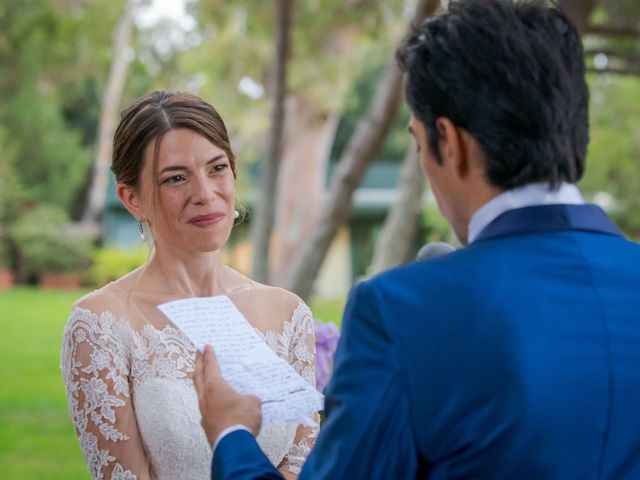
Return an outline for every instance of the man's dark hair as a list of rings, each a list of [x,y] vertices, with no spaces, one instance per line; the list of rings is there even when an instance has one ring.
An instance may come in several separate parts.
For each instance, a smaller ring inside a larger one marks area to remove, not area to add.
[[[562,181],[574,183],[583,175],[588,140],[588,91],[585,80],[583,48],[578,32],[564,13],[539,1],[483,0],[452,0],[446,14],[427,19],[410,34],[398,50],[397,56],[402,68],[407,72],[406,99],[415,117],[425,125],[430,149],[440,164],[436,118],[445,117],[468,132],[479,142],[486,156],[486,173],[491,184],[504,189],[509,189],[532,182],[546,180],[555,186]]]

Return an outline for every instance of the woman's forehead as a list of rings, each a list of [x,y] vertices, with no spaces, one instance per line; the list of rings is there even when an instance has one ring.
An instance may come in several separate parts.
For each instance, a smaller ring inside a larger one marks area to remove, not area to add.
[[[148,145],[145,152],[146,159],[153,158],[157,155],[158,167],[171,164],[178,164],[182,162],[190,163],[194,161],[207,162],[216,157],[222,156],[227,157],[226,152],[214,144],[207,138],[201,134],[192,130],[186,129],[176,129],[168,132]]]

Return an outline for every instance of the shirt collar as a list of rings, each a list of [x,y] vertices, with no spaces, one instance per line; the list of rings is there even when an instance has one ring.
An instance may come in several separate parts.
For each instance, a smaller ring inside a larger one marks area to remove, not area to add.
[[[530,206],[556,204],[584,204],[584,200],[578,188],[574,184],[563,183],[556,189],[551,189],[548,182],[529,184],[506,191],[498,195],[478,209],[472,217],[468,227],[468,244],[472,243],[486,226],[503,213],[509,210]]]

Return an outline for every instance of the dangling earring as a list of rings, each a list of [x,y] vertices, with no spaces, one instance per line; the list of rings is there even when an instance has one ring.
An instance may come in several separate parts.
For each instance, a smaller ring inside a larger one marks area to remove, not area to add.
[[[238,210],[234,210],[233,217],[234,219],[238,219],[240,216],[240,214]]]
[[[144,230],[142,220],[142,218],[137,218],[138,227],[140,235],[141,240],[144,241],[146,240],[145,233],[144,235]]]

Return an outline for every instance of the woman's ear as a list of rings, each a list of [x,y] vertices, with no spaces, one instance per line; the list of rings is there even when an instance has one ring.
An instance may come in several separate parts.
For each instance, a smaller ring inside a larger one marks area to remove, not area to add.
[[[128,185],[121,183],[117,183],[116,188],[116,193],[125,207],[136,219],[145,218],[144,214],[142,211],[140,203],[140,197],[138,191],[134,188]]]
[[[466,142],[465,131],[457,126],[449,119],[445,117],[439,117],[436,121],[436,127],[438,134],[438,142],[441,158],[446,162],[453,166],[457,174],[462,178],[466,177],[470,167]]]

